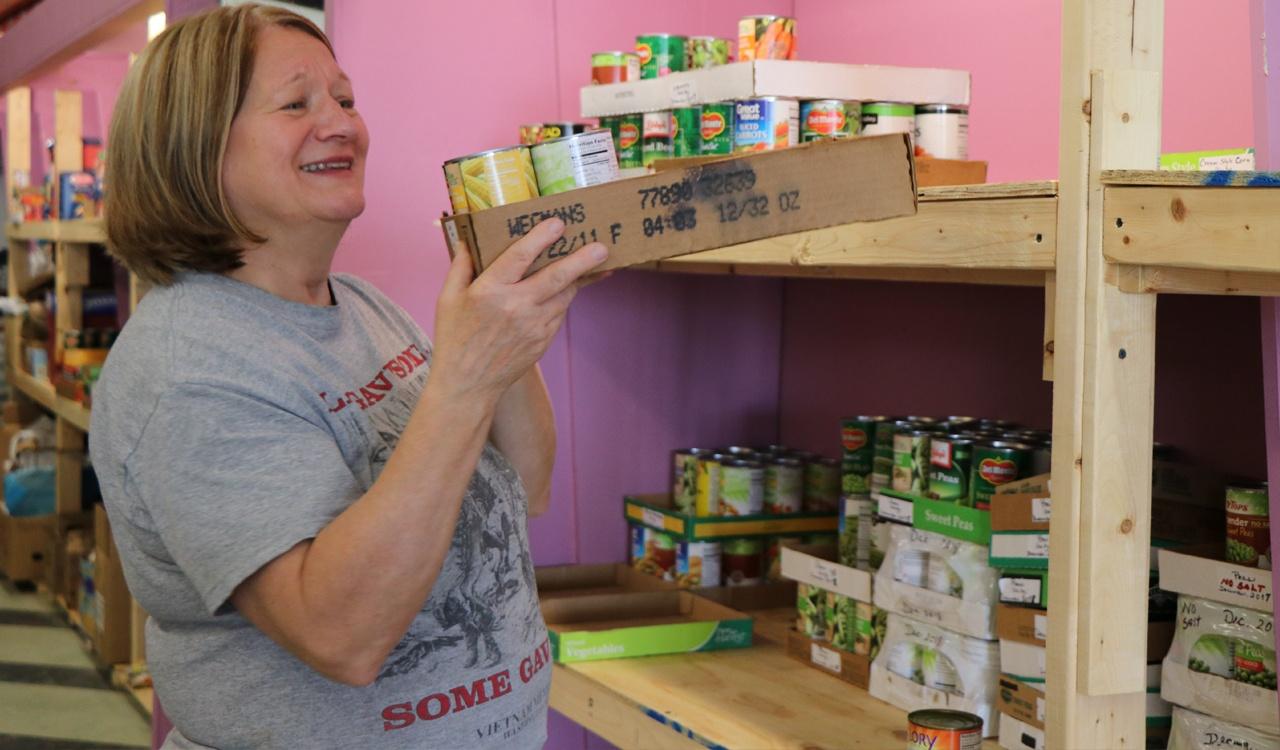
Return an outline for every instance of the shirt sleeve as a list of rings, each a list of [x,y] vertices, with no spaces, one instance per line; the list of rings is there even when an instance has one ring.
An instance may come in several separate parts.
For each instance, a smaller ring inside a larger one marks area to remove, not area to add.
[[[211,615],[221,611],[235,588],[257,570],[302,541],[313,537],[364,492],[343,458],[336,440],[328,431],[260,397],[211,386],[180,383],[165,393],[148,421],[138,445],[125,464],[127,478],[149,512],[156,530],[171,556],[191,582]]]

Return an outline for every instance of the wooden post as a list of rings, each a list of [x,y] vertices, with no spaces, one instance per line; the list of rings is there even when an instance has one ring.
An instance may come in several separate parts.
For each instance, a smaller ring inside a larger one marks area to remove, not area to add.
[[[83,290],[89,283],[89,244],[61,242],[56,244],[55,271],[55,292],[57,304],[56,319],[56,360],[61,361],[63,350],[63,333],[68,330],[79,329],[83,323]]]
[[[1105,168],[1156,168],[1159,150],[1163,17],[1163,0],[1082,0],[1063,3],[1060,133],[1060,163],[1054,349],[1054,509],[1051,540],[1046,746],[1053,748],[1139,748],[1145,745],[1145,646],[1148,584],[1154,364],[1155,295],[1127,294],[1109,285],[1102,250],[1102,198],[1100,171]]]
[[[11,192],[16,188],[29,186],[31,173],[31,93],[29,87],[16,87],[9,90],[6,95],[6,187],[10,191],[8,216],[12,218],[20,215],[20,207]]]
[[[85,445],[85,434],[59,415],[56,419],[55,438],[56,455],[55,478],[55,499],[56,509],[59,514],[71,514],[80,512],[82,503],[82,485],[83,456]]]
[[[1042,356],[1042,379],[1049,382],[1053,382],[1054,354],[1054,336],[1056,293],[1056,276],[1054,272],[1045,273],[1044,298],[1044,322]]]

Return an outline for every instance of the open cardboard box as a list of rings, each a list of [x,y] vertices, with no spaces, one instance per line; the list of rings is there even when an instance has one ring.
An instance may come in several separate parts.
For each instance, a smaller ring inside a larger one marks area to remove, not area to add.
[[[792,628],[787,635],[786,649],[788,656],[814,667],[855,686],[865,689],[869,687],[871,662],[868,656],[855,654],[835,647],[828,643],[809,638]]]
[[[920,157],[916,161],[917,186],[921,188],[981,184],[986,182],[988,164],[984,161],[974,161],[943,159]]]
[[[996,635],[1002,641],[1007,640],[1040,647],[1047,647],[1048,614],[1046,610],[1000,603],[996,609]],[[1147,659],[1149,663],[1161,661],[1167,653],[1174,637],[1175,623],[1170,620],[1149,622],[1147,634]]]
[[[1245,565],[1162,549],[1159,553],[1159,587],[1167,591],[1194,596],[1229,605],[1271,612],[1273,607],[1274,593],[1271,571]]]
[[[531,272],[598,240],[608,247],[611,255],[598,272],[765,238],[842,224],[912,215],[916,210],[916,189],[910,137],[904,133],[883,136],[811,143],[786,149],[739,155],[674,171],[617,181],[441,219],[450,253],[470,252],[477,272],[486,268],[514,242],[546,218],[559,217],[566,223],[565,234],[532,263]]]
[[[654,591],[549,598],[540,603],[549,632],[554,661],[564,663],[749,647],[752,643],[752,621],[749,615],[685,591]]]
[[[535,578],[540,599],[603,594],[616,594],[651,591],[673,591],[677,589],[676,583],[637,571],[628,565],[620,563],[608,564],[550,566],[535,568]]]
[[[782,575],[790,580],[811,585],[869,604],[872,600],[872,573],[837,563],[838,551],[834,545],[797,545],[782,547]]]
[[[835,533],[838,529],[838,518],[834,512],[821,513],[759,514],[744,516],[696,516],[680,512],[674,506],[669,493],[626,496],[624,500],[624,515],[627,521],[668,533],[678,539],[688,541],[717,541],[730,538],[821,533]]]

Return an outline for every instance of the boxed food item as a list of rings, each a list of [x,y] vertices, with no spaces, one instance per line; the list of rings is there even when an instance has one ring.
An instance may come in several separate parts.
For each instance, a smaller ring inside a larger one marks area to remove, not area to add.
[[[685,591],[655,591],[560,597],[542,600],[541,609],[548,628],[554,662],[564,663],[749,647],[752,642],[752,621],[749,615]]]
[[[788,579],[837,593],[857,601],[870,603],[872,599],[872,576],[869,572],[836,563],[837,550],[829,545],[797,545],[784,547],[782,551],[782,575]]]
[[[1047,651],[1045,646],[1033,645],[1011,640],[999,640],[1000,665],[1003,672],[1023,682],[1043,684],[1046,678]]]
[[[1166,549],[1158,551],[1159,561],[1159,584],[1162,589],[1240,607],[1270,611],[1273,606],[1272,575],[1270,571],[1249,565],[1222,561]]]
[[[892,613],[888,617],[884,642],[871,670],[870,691],[873,696],[907,711],[929,708],[948,708],[972,713],[984,719],[984,736],[996,736],[995,709],[1000,669],[997,643],[967,636]]]
[[[999,568],[1048,568],[1049,526],[1051,507],[1047,477],[1035,478],[1017,484],[1031,487],[1025,491],[1010,492],[1003,488],[991,497],[991,564]],[[1043,480],[1037,485],[1036,479]]]
[[[997,571],[988,565],[988,551],[986,547],[914,528],[895,526],[890,531],[890,541],[884,562],[875,575],[874,602],[878,607],[977,638],[995,639],[994,610],[997,599]]]
[[[1280,713],[1277,702],[1276,662],[1273,614],[1184,595],[1178,599],[1179,614],[1173,643],[1163,664],[1162,694],[1167,701],[1234,722],[1248,725],[1272,734],[1280,734]]]
[[[838,529],[838,520],[834,513],[805,512],[782,514],[758,514],[742,516],[699,516],[677,511],[670,494],[628,495],[624,500],[624,515],[629,523],[638,524],[669,534],[677,540],[696,541],[721,541],[734,538],[823,533],[834,534]]]
[[[1043,647],[1047,646],[1048,618],[1046,610],[1023,606],[1001,604],[996,607],[996,631],[999,639],[1013,641],[1030,645]],[[1147,653],[1148,663],[1160,662],[1168,652],[1169,647],[1172,642],[1175,624],[1172,620],[1160,620],[1154,619],[1148,624],[1147,639]],[[1156,614],[1154,605],[1149,611],[1154,618]]]
[[[1262,732],[1256,728],[1235,723],[1177,706],[1172,707],[1172,727],[1167,750],[1218,750],[1222,748],[1240,748],[1250,750],[1280,750],[1280,737]]]
[[[1048,586],[1049,578],[1047,570],[1001,570],[997,582],[999,603],[1028,606],[1044,610],[1048,604]]]
[[[871,658],[864,654],[858,654],[838,648],[833,648],[831,644],[818,639],[808,637],[792,629],[788,634],[786,646],[788,656],[815,667],[844,681],[864,689],[869,685]]]
[[[1037,727],[1020,719],[1002,713],[999,717],[998,743],[1003,750],[1042,750],[1045,746],[1045,736],[1043,727]]]
[[[45,546],[45,540],[48,528],[56,524],[56,514],[25,517],[12,517],[4,503],[0,501],[0,571],[11,580],[36,582],[42,579],[47,564]]]
[[[531,272],[596,240],[609,247],[610,257],[598,270],[603,271],[769,237],[842,224],[912,215],[917,209],[911,141],[905,133],[878,137],[819,141],[798,147],[733,157],[680,170],[612,182],[447,217],[442,222],[450,252],[470,252],[478,272],[489,266],[501,253],[545,218],[560,217],[567,227],[562,238],[550,246],[530,267]]]
[[[1006,673],[1000,676],[996,707],[999,712],[1039,730],[1044,730],[1046,715],[1045,686],[1043,682],[1026,681]],[[1161,668],[1159,664],[1148,665],[1146,684],[1146,721],[1149,728],[1168,726],[1173,707],[1160,697]]]
[[[873,658],[877,655],[884,629],[887,613],[874,607],[870,604],[813,585],[800,583],[797,588],[796,606],[797,612],[795,633],[818,642],[823,642],[843,651]]]

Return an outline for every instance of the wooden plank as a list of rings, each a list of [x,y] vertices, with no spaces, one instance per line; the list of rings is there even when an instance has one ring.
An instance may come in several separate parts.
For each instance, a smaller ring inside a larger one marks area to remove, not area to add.
[[[583,675],[572,668],[557,664],[553,668],[550,701],[550,707],[623,750],[702,750],[705,746],[701,743],[684,736],[646,715],[643,707]]]
[[[55,291],[57,307],[56,316],[57,335],[55,340],[56,360],[61,361],[63,349],[63,332],[82,328],[83,322],[83,300],[82,293],[89,280],[89,245],[63,242],[56,245],[55,256]]]
[[[802,266],[763,264],[682,263],[676,264],[661,261],[639,270],[648,270],[678,273],[734,275],[755,277],[802,278],[854,280],[868,280],[915,283],[937,283],[1043,287],[1045,274],[1038,271],[994,269],[960,269],[892,268],[846,266]]]
[[[1053,382],[1054,352],[1055,345],[1054,338],[1054,321],[1056,302],[1056,280],[1054,272],[1050,272],[1044,275],[1045,300],[1042,357],[1042,380],[1049,382]]]
[[[1131,668],[1132,655],[1141,659],[1143,648],[1125,656],[1112,668],[1090,662],[1101,650],[1081,642],[1098,634],[1097,607],[1082,613],[1082,597],[1097,596],[1097,544],[1118,530],[1093,527],[1107,476],[1087,461],[1108,462],[1090,431],[1105,426],[1098,412],[1115,406],[1113,399],[1127,381],[1115,378],[1115,364],[1096,355],[1111,344],[1112,297],[1123,294],[1105,283],[1101,245],[1102,214],[1100,172],[1103,167],[1155,167],[1160,109],[1129,109],[1150,102],[1151,76],[1158,99],[1163,40],[1163,3],[1157,0],[1134,3],[1085,0],[1063,4],[1057,258],[1055,281],[1053,459],[1055,519],[1051,529],[1050,611],[1054,613],[1048,628],[1046,746],[1054,748],[1136,748],[1144,745],[1144,692],[1129,691],[1129,681],[1140,683],[1144,670]],[[1115,557],[1119,575],[1128,576],[1132,569],[1128,544]],[[1136,602],[1125,603],[1119,618],[1128,626]],[[1121,464],[1132,442],[1127,431],[1119,448],[1126,452],[1109,463]],[[1110,688],[1128,691],[1118,695],[1091,695]],[[1146,82],[1133,71],[1146,71]]]
[[[66,172],[77,172],[83,170],[83,146],[82,135],[83,123],[82,96],[81,92],[72,90],[58,90],[54,92],[55,110],[55,137],[53,158],[55,174]]]
[[[165,0],[45,0],[36,5],[9,33],[0,38],[0,88],[26,83],[51,73],[82,54],[110,40],[115,40],[125,35],[134,35],[149,15],[166,10]]]
[[[1056,200],[1052,198],[1025,198],[965,202],[961,201],[920,204],[918,215],[875,222],[859,222],[759,240],[662,261],[667,267],[696,263],[716,263],[815,266],[848,266],[902,268],[950,268],[1052,270],[1055,253]]]
[[[1207,171],[1136,170],[1107,170],[1102,173],[1102,184],[1109,186],[1221,187],[1231,186],[1242,187],[1280,187],[1280,172],[1236,171],[1223,170]]]
[[[55,438],[56,455],[55,464],[55,501],[57,512],[62,513],[80,512],[82,503],[81,484],[85,444],[85,433],[60,416],[56,419]]]
[[[54,221],[25,222],[8,227],[7,232],[10,239],[27,240],[41,240],[55,242],[61,241],[97,244],[104,244],[106,240],[104,223],[101,218]]]
[[[1123,265],[1112,264],[1109,281],[1123,291],[1133,293],[1164,293],[1239,296],[1280,297],[1280,273],[1270,274],[1263,273]]]
[[[1056,197],[1058,189],[1058,181],[1038,181],[1036,182],[1002,183],[993,183],[973,185],[927,187],[918,189],[918,198],[922,202],[961,200],[979,200],[1003,198],[1044,197]]]
[[[8,194],[8,216],[12,218],[22,215],[18,203],[14,198],[14,189],[30,186],[31,164],[31,93],[29,87],[19,86],[10,89],[6,94],[6,144],[4,156],[6,167],[6,187]]]
[[[1114,187],[1106,189],[1103,249],[1108,260],[1127,264],[1273,273],[1280,271],[1280,191],[1227,188]]]
[[[38,379],[19,369],[14,372],[10,381],[19,391],[50,411],[56,411],[58,398],[52,385],[47,381]]]
[[[130,312],[136,310],[140,301],[151,288],[151,284],[139,278],[136,274],[130,273],[129,278],[130,287],[129,292],[129,299],[128,303]]]

